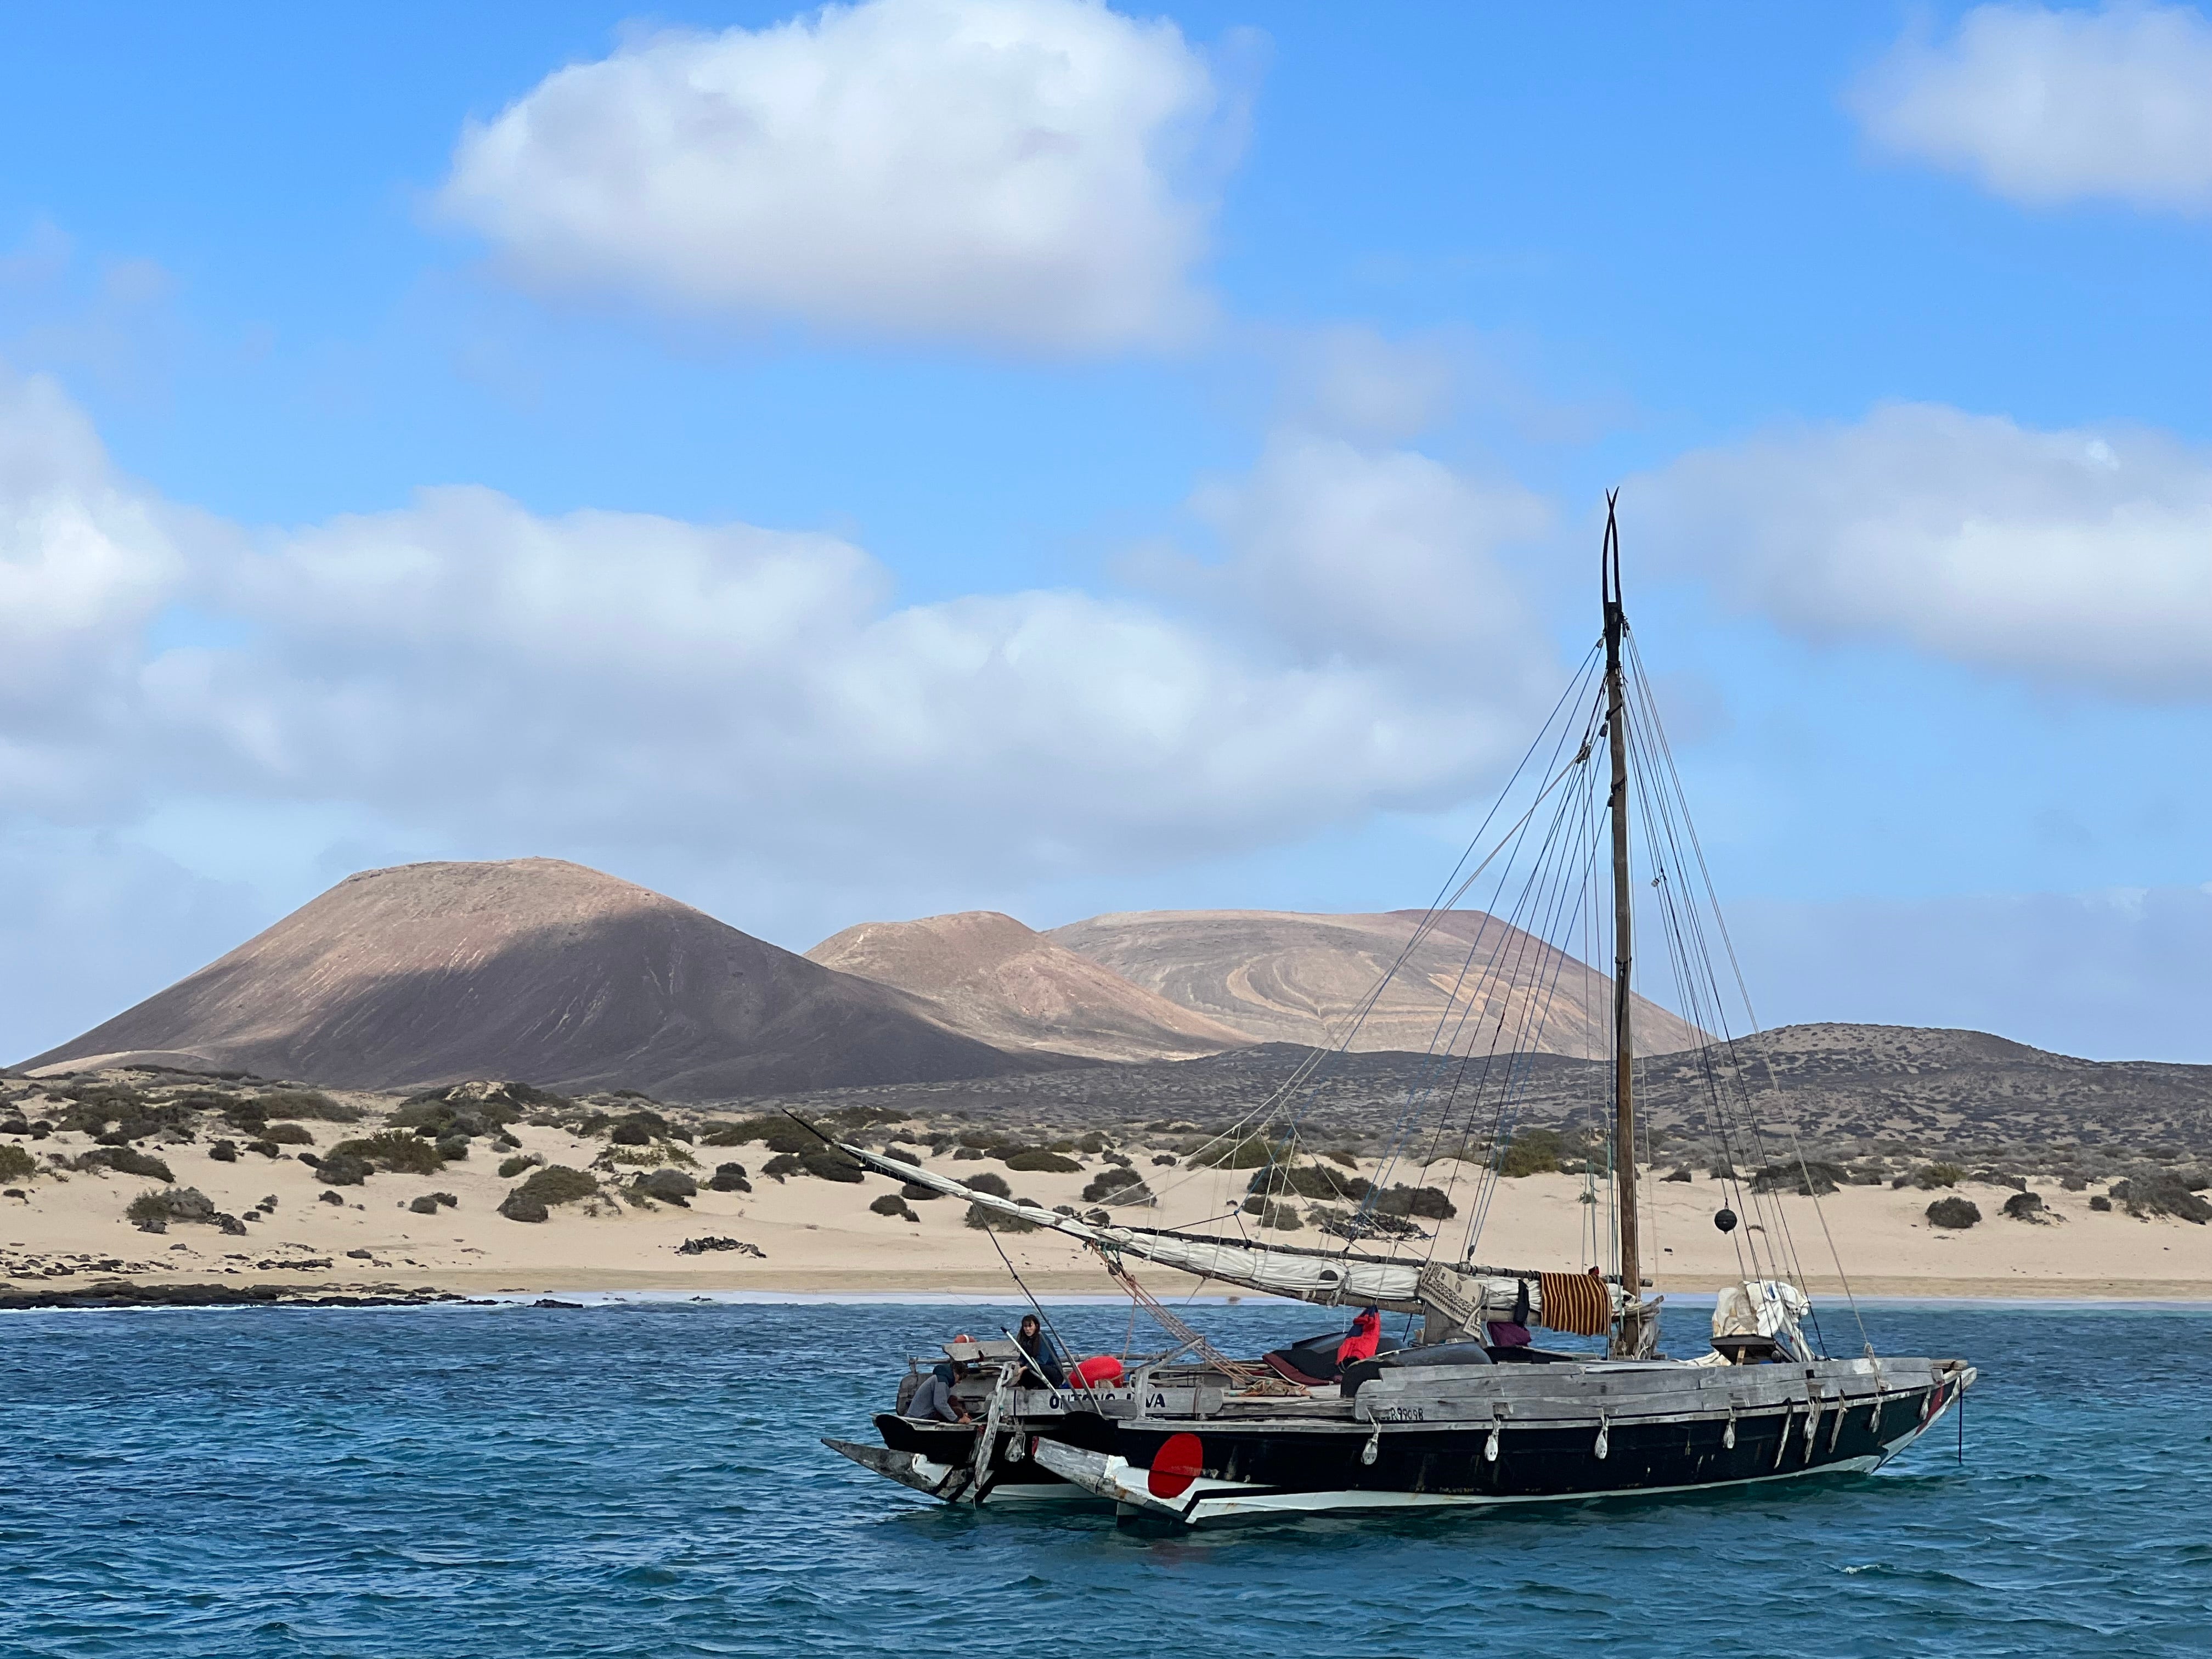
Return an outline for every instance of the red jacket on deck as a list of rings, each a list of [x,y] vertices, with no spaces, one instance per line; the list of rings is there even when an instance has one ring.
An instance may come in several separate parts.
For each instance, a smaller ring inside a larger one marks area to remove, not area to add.
[[[1378,1346],[1380,1336],[1380,1317],[1378,1310],[1370,1308],[1362,1311],[1354,1320],[1350,1334],[1337,1351],[1336,1360],[1340,1367],[1356,1361],[1373,1358]]]

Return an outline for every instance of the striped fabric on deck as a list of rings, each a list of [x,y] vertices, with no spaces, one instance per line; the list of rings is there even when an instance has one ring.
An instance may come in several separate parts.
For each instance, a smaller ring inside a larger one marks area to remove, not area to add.
[[[1541,1323],[1548,1328],[1589,1337],[1604,1334],[1611,1325],[1610,1300],[1604,1283],[1585,1273],[1544,1273],[1539,1274]]]

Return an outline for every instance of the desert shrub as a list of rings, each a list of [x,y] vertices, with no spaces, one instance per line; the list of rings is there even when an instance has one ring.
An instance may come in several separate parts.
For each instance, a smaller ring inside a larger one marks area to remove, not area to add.
[[[799,1158],[794,1154],[782,1153],[770,1158],[763,1166],[763,1176],[781,1182],[787,1176],[803,1172]]]
[[[1154,1201],[1153,1196],[1141,1177],[1133,1170],[1110,1167],[1099,1172],[1084,1188],[1081,1197],[1085,1203],[1149,1204]]]
[[[364,1114],[359,1109],[340,1103],[319,1090],[302,1089],[267,1091],[252,1098],[246,1105],[263,1119],[307,1119],[343,1123],[358,1122]]]
[[[706,1126],[700,1138],[701,1144],[714,1147],[735,1146],[762,1139],[777,1129],[790,1127],[787,1121],[778,1117],[757,1117],[735,1121],[717,1121]]]
[[[533,1113],[545,1116],[574,1109],[576,1103],[570,1098],[524,1082],[510,1080],[475,1080],[418,1091],[402,1103],[401,1112],[443,1108],[494,1124],[505,1124]]]
[[[1094,1131],[1085,1134],[1075,1143],[1079,1151],[1089,1155],[1097,1156],[1108,1151],[1112,1144],[1103,1132]]]
[[[599,1192],[598,1182],[587,1173],[562,1165],[549,1165],[536,1170],[515,1189],[516,1193],[541,1204],[552,1205],[592,1197]]]
[[[1273,1144],[1261,1138],[1252,1137],[1233,1141],[1217,1140],[1203,1146],[1188,1156],[1191,1164],[1232,1170],[1251,1169],[1284,1162],[1289,1155],[1290,1148]]]
[[[2130,1214],[2136,1216],[2170,1216],[2202,1225],[2212,1218],[2212,1205],[2191,1192],[2179,1176],[2163,1172],[2128,1180],[2124,1194],[2120,1190],[2121,1183],[2114,1183],[2112,1194],[2124,1200]]]
[[[1847,1177],[1844,1170],[1836,1164],[1808,1160],[1801,1167],[1797,1162],[1765,1165],[1753,1176],[1750,1184],[1753,1193],[1793,1193],[1801,1195],[1825,1194],[1835,1191]]]
[[[541,1223],[549,1219],[550,1212],[547,1204],[529,1196],[519,1188],[508,1194],[498,1207],[497,1212],[505,1218],[520,1222]]]
[[[160,1193],[149,1191],[136,1197],[125,1206],[125,1218],[141,1231],[155,1232],[167,1231],[167,1212]]]
[[[2107,1196],[2101,1194],[2090,1196],[2087,1201],[2087,1207],[2094,1212],[2108,1212],[2113,1208],[2112,1200]]]
[[[1279,1231],[1299,1231],[1304,1226],[1304,1219],[1296,1205],[1277,1203],[1255,1193],[1244,1199],[1241,1207],[1244,1212],[1258,1218],[1257,1224],[1261,1228]]]
[[[1449,1220],[1457,1214],[1455,1207],[1443,1190],[1433,1187],[1409,1188],[1397,1185],[1382,1193],[1375,1199],[1374,1210],[1382,1215],[1395,1217],[1415,1217],[1434,1220]]]
[[[975,1191],[985,1193],[996,1197],[1007,1198],[1012,1196],[1012,1189],[1006,1179],[994,1171],[983,1171],[966,1183]]]
[[[1544,1129],[1528,1129],[1518,1132],[1499,1156],[1498,1168],[1500,1175],[1510,1178],[1520,1178],[1537,1174],[1559,1171],[1565,1149],[1561,1138],[1556,1132]]]
[[[1079,1173],[1083,1166],[1074,1159],[1051,1151],[1036,1149],[1024,1149],[1005,1154],[1004,1161],[1009,1169],[1020,1172],[1050,1173]]]
[[[243,1097],[234,1092],[227,1091],[189,1090],[172,1097],[173,1104],[189,1109],[198,1111],[224,1111],[241,1105]]]
[[[2002,1213],[2009,1218],[2038,1223],[2047,1222],[2052,1218],[2039,1196],[2032,1192],[2018,1192],[2007,1198],[2002,1207]]]
[[[470,1146],[465,1137],[453,1135],[436,1140],[434,1148],[440,1157],[450,1163],[466,1159]]]
[[[125,1210],[125,1218],[144,1231],[165,1231],[167,1222],[215,1224],[218,1217],[213,1202],[196,1188],[149,1189],[133,1198]]]
[[[66,1103],[60,1115],[61,1128],[92,1134],[101,1133],[112,1121],[134,1121],[143,1116],[148,1108],[144,1097],[126,1085],[84,1082],[47,1085],[48,1099]]]
[[[942,1198],[944,1194],[933,1188],[918,1182],[908,1182],[902,1186],[900,1195],[906,1201],[928,1201]]]
[[[839,1108],[822,1114],[819,1119],[822,1123],[852,1131],[907,1121],[910,1115],[889,1109],[862,1106]]]
[[[1340,1147],[1328,1151],[1321,1155],[1346,1168],[1357,1170],[1358,1159],[1357,1156],[1351,1149]]]
[[[799,1161],[804,1172],[817,1178],[839,1182],[857,1183],[866,1180],[866,1171],[862,1166],[845,1153],[829,1148],[801,1157]]]
[[[427,1194],[418,1196],[409,1202],[408,1209],[414,1213],[434,1216],[441,1208],[434,1196]]]
[[[161,1158],[126,1146],[98,1149],[86,1155],[82,1161],[88,1165],[102,1165],[120,1174],[167,1182],[173,1181],[173,1175],[169,1166]]]
[[[1662,1179],[1665,1182],[1692,1182],[1694,1178],[1692,1171],[1686,1168],[1677,1168],[1668,1172]]]
[[[270,1144],[280,1146],[311,1146],[315,1143],[312,1133],[297,1122],[280,1121],[265,1124],[260,1138]]]
[[[687,1207],[689,1200],[698,1193],[697,1182],[681,1170],[671,1168],[660,1168],[639,1178],[635,1184],[635,1189],[657,1200]]]
[[[1970,1228],[1983,1219],[1979,1209],[1972,1200],[1955,1195],[1938,1200],[1929,1205],[1926,1211],[1926,1218],[1934,1227],[1958,1230]]]
[[[225,1139],[215,1141],[210,1147],[209,1156],[214,1161],[230,1163],[237,1162],[238,1148],[234,1141]]]
[[[1039,1230],[1041,1223],[971,1203],[964,1217],[964,1224],[969,1228],[1007,1233],[1023,1233]]]
[[[542,1157],[535,1154],[525,1154],[511,1157],[502,1161],[496,1172],[501,1179],[512,1179],[544,1163]]]
[[[324,1157],[314,1166],[319,1177],[329,1187],[362,1185],[375,1169],[367,1159],[344,1152],[341,1149]]]
[[[2085,1178],[2078,1175],[2068,1175],[2062,1179],[2061,1185],[2063,1189],[2069,1192],[2081,1192],[2086,1190],[2088,1182]]]
[[[1371,1189],[1370,1182],[1356,1175],[1346,1176],[1316,1164],[1300,1167],[1278,1165],[1255,1171],[1247,1190],[1276,1197],[1286,1193],[1310,1200],[1357,1201],[1364,1198]]]
[[[1172,1153],[1158,1153],[1152,1158],[1151,1162],[1154,1167],[1177,1167],[1178,1158]]]
[[[871,1212],[888,1217],[918,1221],[919,1218],[911,1210],[900,1194],[896,1193],[885,1193],[874,1199],[869,1206]]]
[[[1980,1183],[2009,1188],[2017,1192],[2027,1191],[2027,1184],[2025,1177],[2013,1173],[1985,1169],[1973,1172],[1967,1179]]]
[[[714,1191],[750,1193],[752,1189],[744,1165],[732,1162],[718,1164],[707,1185]]]
[[[326,1158],[349,1158],[367,1162],[375,1168],[393,1173],[430,1174],[441,1169],[446,1160],[439,1146],[412,1133],[388,1129],[368,1137],[343,1141],[334,1146]]]
[[[1913,1184],[1923,1191],[1955,1187],[1965,1176],[1965,1170],[1956,1164],[1936,1163],[1923,1167],[1915,1172],[1912,1177]]]
[[[647,1125],[633,1119],[616,1122],[610,1130],[609,1139],[613,1146],[647,1146],[654,1137],[652,1131]]]
[[[969,1149],[987,1152],[1009,1145],[1012,1138],[1003,1131],[990,1129],[971,1129],[961,1133],[957,1138],[957,1145]]]
[[[330,1205],[342,1206],[345,1201],[339,1193],[331,1190],[325,1190],[319,1194],[318,1201]]]
[[[39,1172],[39,1164],[30,1153],[18,1145],[0,1145],[0,1181],[16,1182],[30,1180]]]

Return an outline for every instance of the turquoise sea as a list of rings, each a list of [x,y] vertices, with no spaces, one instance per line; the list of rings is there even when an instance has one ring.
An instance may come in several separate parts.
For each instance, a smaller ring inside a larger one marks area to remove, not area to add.
[[[1984,1369],[1968,1408],[1963,1464],[1951,1424],[1881,1474],[1686,1500],[1603,1502],[1379,1522],[1316,1520],[1179,1537],[1119,1528],[1107,1516],[951,1511],[878,1481],[819,1446],[822,1433],[864,1435],[904,1355],[957,1330],[994,1331],[1018,1309],[673,1303],[560,1310],[525,1306],[11,1314],[0,1321],[0,1652],[10,1656],[540,1656],[838,1655],[887,1650],[1006,1656],[1587,1654],[1609,1645],[1639,1655],[2202,1654],[2212,1651],[2212,1311],[1888,1305],[1867,1310],[1871,1335],[1886,1352],[1966,1355]],[[1214,1334],[1257,1346],[1318,1328],[1310,1310],[1250,1304],[1192,1310]],[[1093,1305],[1051,1310],[1079,1346],[1121,1348],[1126,1311]]]

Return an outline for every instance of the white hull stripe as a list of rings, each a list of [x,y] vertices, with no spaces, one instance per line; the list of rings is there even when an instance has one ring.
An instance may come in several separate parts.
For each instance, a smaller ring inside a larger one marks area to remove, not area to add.
[[[1176,1501],[1155,1498],[1148,1489],[1148,1471],[1116,1455],[1101,1455],[1044,1440],[1036,1445],[1036,1461],[1065,1479],[1133,1512],[1153,1515],[1194,1526],[1233,1519],[1341,1511],[1482,1507],[1673,1495],[1837,1474],[1871,1472],[1909,1445],[1929,1425],[1919,1425],[1887,1443],[1881,1453],[1755,1476],[1661,1486],[1639,1486],[1521,1495],[1376,1492],[1349,1489],[1304,1492],[1256,1488],[1243,1483],[1200,1477]]]

